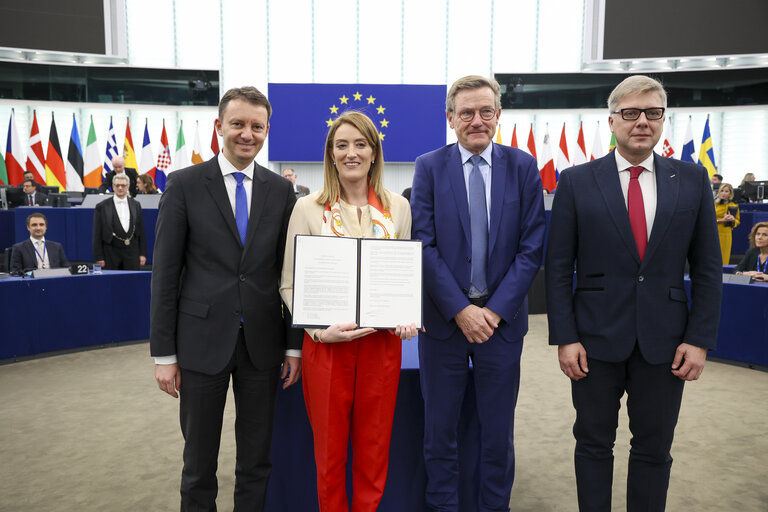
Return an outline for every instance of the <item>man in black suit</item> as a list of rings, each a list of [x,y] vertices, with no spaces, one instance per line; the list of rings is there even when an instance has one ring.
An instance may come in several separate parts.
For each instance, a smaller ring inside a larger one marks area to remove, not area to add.
[[[681,404],[684,382],[698,379],[705,364],[707,350],[715,348],[720,313],[722,272],[714,208],[707,171],[700,166],[659,156],[652,151],[663,131],[667,94],[657,81],[640,75],[628,77],[609,95],[609,125],[616,138],[616,150],[601,158],[565,171],[560,175],[551,215],[545,270],[550,344],[558,346],[560,369],[570,378],[576,417],[573,433],[576,439],[575,462],[579,507],[582,511],[610,511],[613,473],[613,450],[621,398],[625,391],[632,435],[627,482],[627,511],[664,511],[672,461],[670,451]],[[689,310],[684,280],[686,261],[690,266],[691,293]]]
[[[308,187],[296,184],[297,176],[295,172],[292,168],[285,168],[283,171],[283,176],[291,182],[297,199],[298,198],[309,195],[310,191]]]
[[[104,193],[113,189],[113,177],[120,174],[126,174],[130,180],[130,184],[129,193],[131,197],[135,198],[138,192],[137,187],[137,181],[138,175],[136,170],[132,168],[126,168],[124,158],[118,154],[112,160],[113,170],[107,173],[102,184],[99,188],[99,193]]]
[[[48,206],[48,197],[45,193],[37,191],[37,185],[35,181],[31,179],[26,179],[22,184],[22,189],[24,193],[24,206]]]
[[[67,267],[68,262],[61,244],[45,239],[45,234],[47,230],[47,218],[41,213],[37,212],[29,215],[26,220],[27,229],[30,233],[30,238],[26,240],[13,245],[11,257],[10,269],[11,273],[18,273],[33,269]]]
[[[150,345],[156,365],[155,374],[160,389],[180,400],[180,423],[185,442],[181,490],[181,510],[214,510],[217,491],[216,467],[227,389],[232,378],[237,412],[235,427],[237,458],[234,500],[234,510],[263,511],[271,464],[269,459],[275,396],[279,378],[284,378],[283,388],[298,382],[301,370],[300,350],[303,331],[290,329],[290,320],[278,293],[288,223],[296,198],[289,181],[253,162],[268,134],[271,107],[266,97],[252,86],[228,90],[220,101],[216,129],[223,138],[223,150],[209,161],[170,174],[160,202],[153,262]]]
[[[139,270],[146,262],[146,238],[141,205],[132,198],[128,197],[129,178],[124,174],[118,174],[113,178],[112,185],[115,191],[114,196],[97,204],[94,210],[94,221],[93,240],[94,260],[105,269],[112,270]]]

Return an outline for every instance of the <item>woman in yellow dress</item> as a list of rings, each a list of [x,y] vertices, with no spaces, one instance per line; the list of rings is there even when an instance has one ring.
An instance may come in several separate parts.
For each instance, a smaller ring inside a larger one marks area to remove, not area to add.
[[[715,207],[722,258],[724,266],[729,264],[732,244],[732,232],[734,228],[740,224],[740,217],[738,205],[732,201],[734,194],[733,187],[728,183],[722,183],[715,199]]]

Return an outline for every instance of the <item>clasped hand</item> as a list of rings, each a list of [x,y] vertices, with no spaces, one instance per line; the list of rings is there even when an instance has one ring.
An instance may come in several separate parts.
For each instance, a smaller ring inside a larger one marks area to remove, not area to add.
[[[377,330],[373,328],[358,328],[357,323],[341,323],[330,325],[328,328],[315,332],[315,339],[322,343],[330,343],[347,342],[371,334]],[[418,331],[418,327],[413,323],[407,326],[398,325],[394,331],[394,334],[402,339],[408,339],[417,335]]]
[[[481,308],[477,306],[470,304],[460,311],[455,317],[457,324],[462,331],[466,338],[471,343],[482,343],[488,340],[499,325],[501,318],[498,314],[486,307]]]

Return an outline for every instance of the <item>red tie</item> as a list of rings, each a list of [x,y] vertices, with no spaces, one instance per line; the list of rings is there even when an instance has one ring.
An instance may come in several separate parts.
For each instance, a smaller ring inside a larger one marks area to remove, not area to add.
[[[643,172],[644,168],[639,166],[629,167],[630,177],[627,200],[627,204],[630,222],[633,234],[641,261],[643,259],[647,245],[647,232],[646,219],[642,191],[638,179],[639,175]]]

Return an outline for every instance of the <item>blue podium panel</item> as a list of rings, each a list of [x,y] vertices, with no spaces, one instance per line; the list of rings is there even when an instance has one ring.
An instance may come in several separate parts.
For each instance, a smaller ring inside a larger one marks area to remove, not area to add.
[[[425,510],[425,497],[426,475],[423,455],[424,405],[419,383],[417,340],[403,341],[403,356],[390,449],[389,468],[384,494],[378,510],[382,512],[420,512]],[[287,389],[278,390],[271,457],[273,465],[273,472],[269,482],[266,510],[270,512],[296,511],[311,512],[318,510],[316,479],[312,433],[305,407],[302,389],[300,383]],[[477,421],[473,379],[469,378],[459,426],[460,498],[462,512],[476,511],[478,496],[478,473],[480,432]],[[347,496],[352,496],[350,464],[347,468]]]
[[[3,330],[0,346],[0,359],[19,357],[55,351],[116,342],[147,339],[149,335],[150,272],[105,271],[102,275],[88,275],[53,278],[11,278],[0,281],[0,319]]]
[[[723,290],[720,323],[717,340],[717,349],[708,353],[712,356],[755,365],[768,366],[768,283],[761,284],[755,283],[749,284],[723,283]],[[690,280],[686,279],[685,284],[688,295],[690,296]]]

